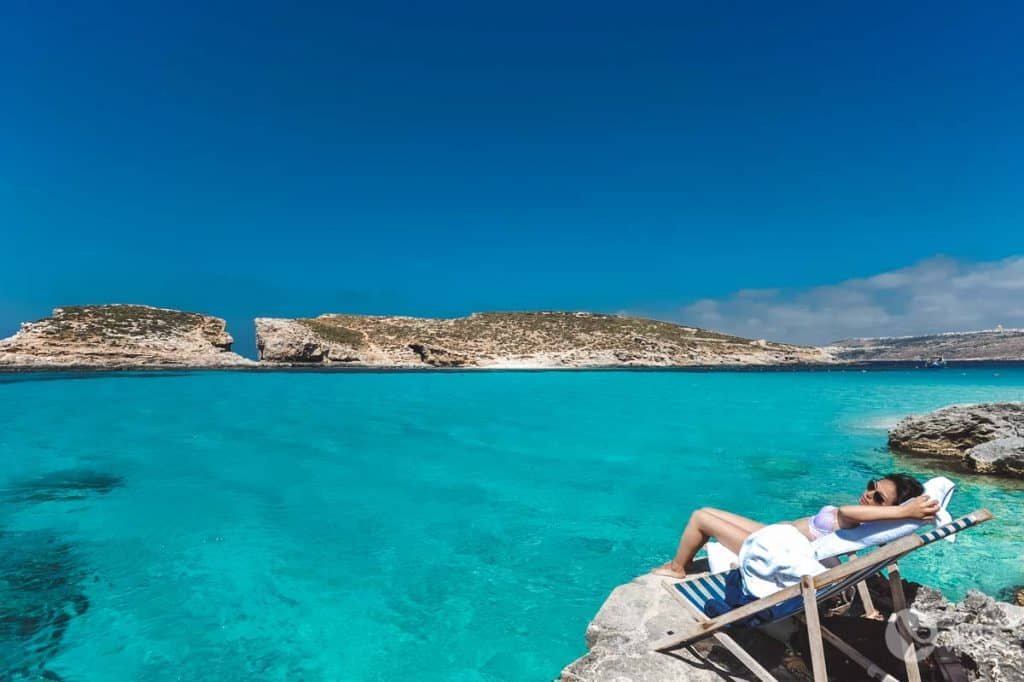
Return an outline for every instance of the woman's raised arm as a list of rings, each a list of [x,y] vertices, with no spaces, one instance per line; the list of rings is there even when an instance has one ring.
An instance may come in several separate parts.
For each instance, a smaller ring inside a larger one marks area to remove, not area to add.
[[[903,505],[895,506],[851,505],[842,506],[838,508],[838,520],[841,528],[851,528],[865,522],[885,520],[906,519],[932,520],[939,510],[939,503],[927,496],[923,495],[915,498]]]

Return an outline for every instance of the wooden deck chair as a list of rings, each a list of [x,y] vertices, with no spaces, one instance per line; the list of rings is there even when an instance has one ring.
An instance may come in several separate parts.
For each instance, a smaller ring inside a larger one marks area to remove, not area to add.
[[[712,636],[742,662],[757,678],[766,682],[778,681],[725,631],[727,627],[743,627],[737,623],[772,607],[773,622],[796,616],[806,624],[815,682],[827,682],[823,638],[867,671],[871,678],[891,682],[898,681],[820,623],[818,607],[820,603],[861,582],[887,568],[894,611],[901,611],[907,607],[897,564],[899,559],[921,547],[991,519],[991,513],[983,509],[971,513],[926,533],[907,536],[817,575],[803,577],[800,584],[791,586],[713,618],[704,615],[704,604],[713,598],[723,599],[726,578],[730,572],[697,576],[681,581],[665,581],[665,586],[693,618],[653,643],[652,649],[665,652],[684,647]],[[921,682],[912,635],[900,630],[905,643],[904,660],[909,682]]]

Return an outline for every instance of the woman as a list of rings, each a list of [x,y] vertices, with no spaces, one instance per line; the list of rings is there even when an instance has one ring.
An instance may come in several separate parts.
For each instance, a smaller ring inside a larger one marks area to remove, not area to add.
[[[824,506],[816,515],[789,522],[799,530],[811,541],[841,528],[852,528],[869,521],[901,519],[932,520],[939,509],[939,503],[922,494],[924,489],[919,481],[905,474],[891,473],[879,479],[869,481],[857,505],[838,506]],[[681,537],[675,559],[651,571],[655,574],[681,579],[686,576],[685,570],[700,548],[712,537],[737,554],[745,539],[752,533],[766,525],[739,515],[712,508],[703,508],[693,513]]]

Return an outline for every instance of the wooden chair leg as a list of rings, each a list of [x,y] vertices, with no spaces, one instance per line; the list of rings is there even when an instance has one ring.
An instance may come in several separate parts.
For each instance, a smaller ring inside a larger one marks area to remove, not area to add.
[[[883,620],[881,612],[875,607],[866,582],[862,581],[857,584],[856,588],[865,612],[863,617],[875,620]]]
[[[897,629],[904,638],[906,646],[903,656],[908,682],[921,682],[921,678],[914,641],[910,632],[905,632],[899,627],[900,623],[896,622]],[[887,567],[894,612],[899,613],[907,608],[906,600],[898,565],[894,562]]]
[[[875,620],[882,620],[882,615],[873,604],[873,600],[867,585],[866,581],[862,581],[856,584],[856,589],[864,610],[864,617]],[[856,558],[856,552],[845,555],[846,559],[849,560]]]
[[[801,593],[803,597],[804,609],[804,617],[806,622],[814,682],[828,682],[822,634],[813,577],[804,575],[801,580]]]

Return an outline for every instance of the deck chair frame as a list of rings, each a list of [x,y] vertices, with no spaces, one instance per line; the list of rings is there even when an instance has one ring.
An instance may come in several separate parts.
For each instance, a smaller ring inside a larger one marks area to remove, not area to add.
[[[665,652],[688,646],[707,637],[714,637],[758,678],[764,682],[778,681],[723,629],[771,607],[802,597],[802,610],[789,616],[802,621],[807,630],[814,678],[815,682],[828,682],[823,646],[826,641],[862,667],[871,678],[892,682],[897,680],[820,623],[819,603],[855,583],[862,595],[867,591],[860,586],[868,578],[887,568],[894,611],[906,609],[906,601],[897,561],[902,557],[925,545],[991,519],[991,513],[982,508],[927,533],[907,536],[839,565],[816,576],[804,576],[799,584],[785,588],[769,596],[743,605],[715,618],[709,618],[681,595],[675,584],[681,581],[663,583],[666,588],[693,618],[693,622],[652,644],[654,650]],[[921,682],[912,636],[899,630],[905,641],[904,660],[908,682]],[[866,606],[866,611],[872,611],[874,607]]]

